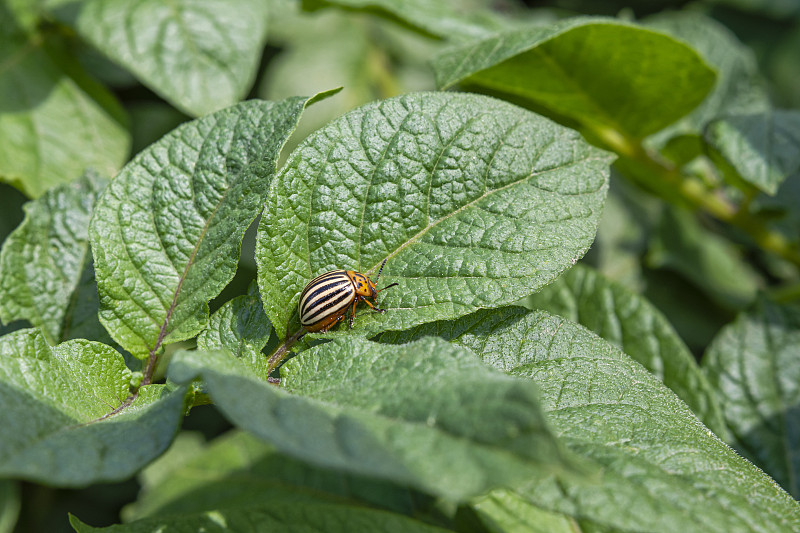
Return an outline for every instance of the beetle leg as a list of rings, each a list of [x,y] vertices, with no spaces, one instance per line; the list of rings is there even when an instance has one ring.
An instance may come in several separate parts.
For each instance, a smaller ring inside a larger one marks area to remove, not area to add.
[[[359,300],[358,298],[354,298],[353,305],[351,311],[349,322],[350,329],[354,328],[354,319],[356,312],[356,305],[358,304]]]
[[[386,310],[385,309],[381,309],[376,307],[371,303],[367,300],[365,300],[367,299],[363,300],[366,304],[370,306],[371,309],[382,314],[386,312]]]

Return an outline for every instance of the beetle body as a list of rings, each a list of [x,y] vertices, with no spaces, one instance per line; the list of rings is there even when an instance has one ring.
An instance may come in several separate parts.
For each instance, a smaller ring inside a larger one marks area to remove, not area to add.
[[[378,293],[397,284],[392,284],[380,290],[376,289],[375,283],[364,274],[350,270],[333,270],[325,273],[315,278],[307,284],[300,296],[298,307],[300,322],[307,332],[327,332],[329,328],[344,319],[349,308],[351,310],[350,319],[350,327],[352,328],[357,304],[362,301],[375,311],[382,313],[386,310],[375,307],[375,300]],[[386,262],[385,259],[375,279],[378,279]]]

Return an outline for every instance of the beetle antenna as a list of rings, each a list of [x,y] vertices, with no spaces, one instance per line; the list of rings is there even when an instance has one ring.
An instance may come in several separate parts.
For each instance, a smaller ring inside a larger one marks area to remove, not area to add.
[[[378,273],[375,278],[375,282],[377,282],[386,263],[388,260],[388,258],[389,257],[385,258],[381,265],[380,269],[379,269]]]
[[[376,293],[383,291],[394,286],[396,286],[400,284],[396,282],[395,282],[381,289],[377,290],[376,289]]]

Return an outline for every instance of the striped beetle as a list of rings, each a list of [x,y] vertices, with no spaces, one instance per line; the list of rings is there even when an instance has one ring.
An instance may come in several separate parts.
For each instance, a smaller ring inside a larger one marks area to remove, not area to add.
[[[374,282],[365,275],[351,270],[335,270],[324,273],[309,282],[301,293],[298,305],[300,322],[307,332],[327,332],[329,328],[344,319],[348,309],[351,309],[349,324],[352,329],[356,305],[362,301],[375,311],[383,313],[387,310],[375,307],[377,293],[399,284],[395,282],[378,291]],[[388,258],[382,264],[375,279],[376,283]],[[368,298],[372,300],[371,304]]]

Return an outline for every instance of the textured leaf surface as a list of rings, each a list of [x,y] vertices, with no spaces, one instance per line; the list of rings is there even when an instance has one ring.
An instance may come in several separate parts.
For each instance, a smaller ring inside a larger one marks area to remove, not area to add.
[[[212,350],[222,348],[226,348],[252,368],[257,375],[266,376],[268,367],[267,358],[261,351],[266,345],[272,330],[271,325],[263,310],[257,286],[254,281],[248,289],[248,293],[230,300],[211,316],[207,328],[198,336],[197,343],[198,348],[202,350]]]
[[[54,187],[37,200],[25,205],[26,218],[4,243],[0,257],[0,317],[5,323],[25,319],[35,326],[41,328],[50,344],[82,336],[99,340],[106,335],[96,316],[99,304],[95,284],[88,239],[89,218],[98,195],[106,185],[106,181],[90,171],[76,182]]]
[[[104,88],[67,75],[65,68],[79,77],[79,69],[67,58],[52,55],[48,48],[23,41],[17,41],[0,32],[0,99],[3,103],[0,113],[0,179],[12,184],[30,197],[38,197],[53,185],[69,182],[79,178],[89,166],[104,175],[114,175],[127,157],[130,141],[128,133],[120,122],[123,111]]]
[[[344,116],[309,137],[292,155],[272,184],[257,238],[256,258],[259,268],[259,285],[266,313],[281,336],[295,311],[300,291],[317,274],[340,267],[367,273],[389,258],[379,284],[400,283],[379,298],[388,314],[364,313],[357,318],[357,333],[366,334],[388,329],[403,329],[422,322],[456,317],[483,307],[496,307],[513,302],[546,284],[583,255],[593,239],[605,195],[610,157],[582,141],[577,133],[517,107],[484,96],[452,93],[425,93],[402,96],[365,106]]]
[[[703,360],[704,367],[722,399],[725,418],[734,436],[734,445],[740,452],[760,466],[796,498],[800,497],[800,395],[800,306],[778,306],[763,301],[755,310],[743,314],[733,323],[722,330],[713,342]]]
[[[120,354],[104,344],[82,340],[69,341],[51,348],[38,330],[28,329],[14,332],[0,338],[0,425],[4,429],[0,445],[0,476],[19,477],[58,486],[84,486],[92,483],[122,480],[134,473],[165,450],[169,444],[182,418],[185,388],[166,395],[163,386],[157,385],[144,389],[135,402],[121,413],[101,421],[95,421],[120,405],[127,397],[131,375]]]
[[[514,309],[497,311],[492,321],[466,317],[447,325],[439,324],[440,334],[474,350],[486,362],[511,374],[532,379],[539,387],[549,420],[568,449],[604,467],[600,479],[536,477],[516,492],[535,505],[613,530],[673,532],[790,531],[800,528],[800,506],[761,471],[731,450],[698,421],[685,404],[645,369],[617,349],[578,325],[539,310],[522,313]]]
[[[622,350],[660,379],[688,405],[700,419],[720,437],[725,438],[727,431],[714,390],[696,363],[694,357],[664,316],[648,301],[619,284],[609,281],[590,268],[581,265],[577,265],[552,284],[530,297],[529,302],[533,307],[559,315],[584,326]]]
[[[295,98],[279,102],[249,101],[181,126],[141,153],[111,182],[98,202],[91,222],[90,235],[101,305],[100,318],[114,339],[135,356],[142,358],[165,343],[186,339],[200,333],[208,318],[208,301],[217,295],[235,274],[243,233],[260,210],[281,149],[299,119],[307,99]]]
[[[800,170],[800,111],[787,111],[777,110],[754,115],[743,115],[735,116],[712,123],[707,134],[710,142],[738,172],[741,177],[764,192],[774,195],[781,183],[789,176]]]
[[[573,18],[552,24],[501,33],[443,53],[432,62],[438,87],[447,88],[459,83],[465,86],[496,92],[557,117],[578,123],[601,134],[609,129],[626,137],[640,138],[657,131],[686,114],[702,101],[714,83],[714,73],[694,50],[671,37],[646,28],[610,19],[594,18]]]
[[[510,485],[547,472],[562,471],[569,464],[552,438],[537,408],[533,385],[488,369],[470,352],[434,338],[403,346],[388,346],[348,337],[310,349],[281,367],[286,388],[311,398],[288,393],[259,379],[248,368],[227,352],[177,352],[169,368],[170,378],[185,383],[200,373],[217,407],[235,424],[270,442],[283,453],[317,465],[390,480],[454,500],[462,500],[501,485]]]
[[[126,509],[125,521],[168,514],[198,513],[209,510],[258,505],[268,501],[274,506],[285,506],[295,503],[343,503],[354,506],[367,504],[408,514],[413,512],[411,491],[384,482],[313,467],[280,454],[262,440],[243,432],[233,431],[203,446],[197,447],[186,457],[183,451],[177,459],[173,454],[172,448],[144,471],[145,479],[154,478],[146,483],[135,505]],[[173,446],[181,442],[181,433]],[[181,462],[175,466],[175,459]]]
[[[190,533],[202,532],[207,533],[231,532],[270,533],[285,531],[296,533],[340,533],[379,531],[389,533],[442,533],[446,531],[406,517],[376,510],[331,504],[303,503],[275,506],[263,503],[257,506],[231,509],[215,510],[197,514],[148,519],[128,524],[97,528],[86,525],[74,516],[70,516],[70,522],[77,533],[87,533],[103,531],[114,533]]]
[[[246,95],[258,69],[266,36],[267,18],[267,3],[259,0],[177,0],[167,3],[156,0],[89,0],[83,3],[76,22],[78,32],[102,52],[138,77],[140,81],[178,108],[191,115],[204,115],[235,103]]]

